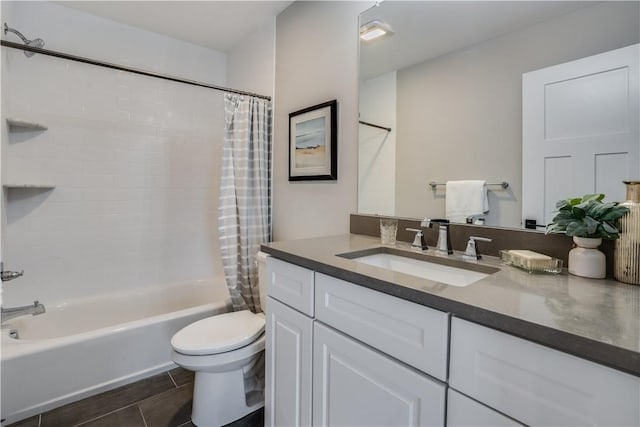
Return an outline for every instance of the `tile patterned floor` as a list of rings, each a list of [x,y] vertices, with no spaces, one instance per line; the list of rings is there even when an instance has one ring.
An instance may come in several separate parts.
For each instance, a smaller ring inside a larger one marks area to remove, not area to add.
[[[193,386],[193,372],[178,368],[84,399],[23,420],[6,427],[177,427],[195,427],[190,420]],[[264,411],[261,409],[227,426],[230,427],[264,427]]]

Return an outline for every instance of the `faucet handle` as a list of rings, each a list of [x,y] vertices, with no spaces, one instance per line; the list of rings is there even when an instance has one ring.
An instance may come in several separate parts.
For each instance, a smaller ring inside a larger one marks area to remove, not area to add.
[[[416,234],[414,240],[412,244],[412,247],[419,248],[420,250],[424,250],[428,249],[426,242],[424,238],[424,235],[421,229],[407,228],[406,229],[407,231],[411,231],[416,232]]]
[[[480,241],[491,242],[493,239],[482,237],[470,236],[467,245],[466,249],[463,255],[463,259],[476,260],[481,259],[481,255],[477,248],[476,241]]]

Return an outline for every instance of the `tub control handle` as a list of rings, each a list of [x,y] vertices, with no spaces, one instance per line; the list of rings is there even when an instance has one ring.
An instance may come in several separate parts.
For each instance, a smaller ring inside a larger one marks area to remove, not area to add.
[[[9,281],[17,278],[23,276],[24,272],[24,270],[19,271],[6,271],[5,272],[3,263],[0,263],[0,277],[2,282]]]

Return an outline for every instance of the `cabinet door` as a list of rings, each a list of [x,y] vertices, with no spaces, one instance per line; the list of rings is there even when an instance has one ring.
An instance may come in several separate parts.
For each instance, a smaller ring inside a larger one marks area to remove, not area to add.
[[[270,297],[267,300],[266,325],[266,355],[265,416],[265,425],[270,426],[311,426],[311,374],[313,325],[313,320],[277,301]]]
[[[317,322],[314,324],[313,377],[313,426],[443,426],[445,407],[445,385],[411,368]]]
[[[523,427],[521,424],[497,412],[492,409],[477,402],[449,388],[448,390],[447,409],[447,427]]]

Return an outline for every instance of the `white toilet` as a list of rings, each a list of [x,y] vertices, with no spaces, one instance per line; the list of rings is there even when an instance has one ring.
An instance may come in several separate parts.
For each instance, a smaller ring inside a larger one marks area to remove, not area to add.
[[[263,363],[262,357],[265,346],[265,319],[263,313],[255,314],[247,310],[218,315],[203,319],[187,326],[175,334],[171,341],[172,349],[172,360],[178,365],[186,369],[195,371],[195,379],[193,397],[192,422],[198,427],[218,427],[235,421],[264,406],[264,393],[263,384],[257,380],[254,374],[256,363]],[[266,254],[259,252],[258,256],[260,303],[262,308],[266,308]]]

